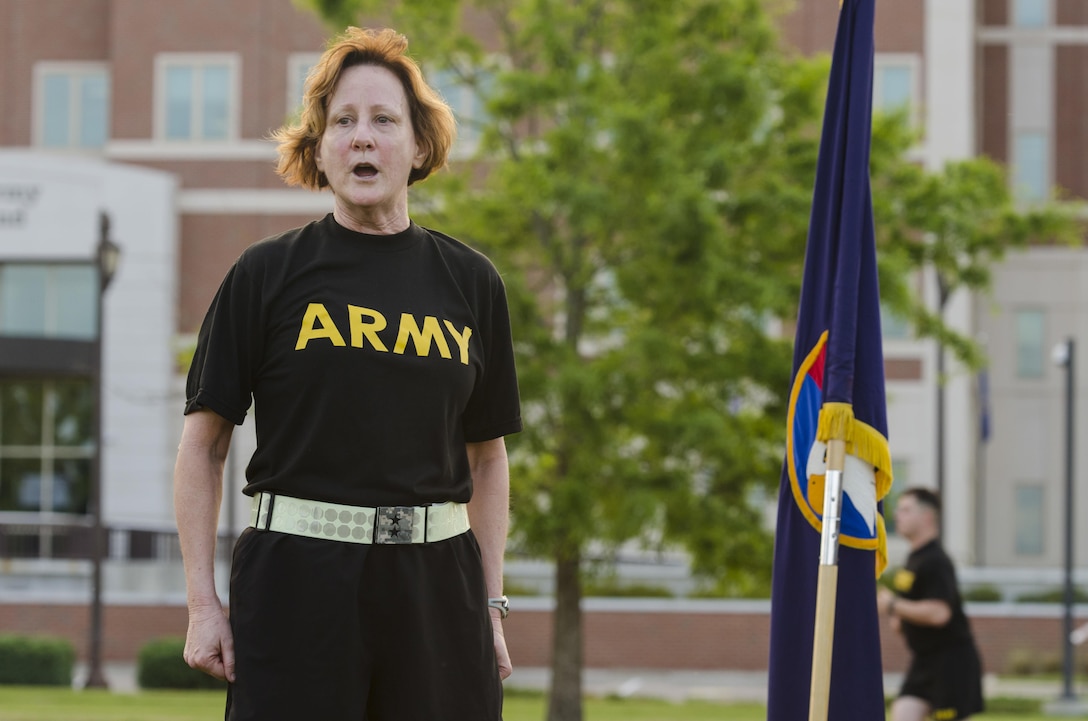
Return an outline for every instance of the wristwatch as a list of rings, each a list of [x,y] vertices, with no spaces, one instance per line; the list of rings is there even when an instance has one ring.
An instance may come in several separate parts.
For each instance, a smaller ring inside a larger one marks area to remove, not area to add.
[[[506,595],[495,598],[489,598],[487,603],[490,608],[495,608],[499,610],[501,619],[506,619],[509,613],[509,601]]]

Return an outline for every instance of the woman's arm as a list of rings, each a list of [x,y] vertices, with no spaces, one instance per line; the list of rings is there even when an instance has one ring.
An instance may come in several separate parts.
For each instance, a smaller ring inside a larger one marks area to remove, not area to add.
[[[501,596],[503,592],[503,564],[509,521],[509,464],[504,439],[500,438],[489,441],[465,444],[473,481],[473,495],[468,507],[470,524],[480,545],[488,597],[492,598]],[[512,667],[505,641],[500,611],[492,608],[490,612],[493,626],[495,646],[501,679],[506,679],[512,672]]]
[[[215,588],[214,565],[220,507],[223,490],[223,469],[234,426],[230,421],[209,410],[202,410],[186,415],[174,475],[174,505],[185,571],[189,620],[184,656],[188,664],[220,679],[234,681],[234,663],[233,642],[228,621]]]

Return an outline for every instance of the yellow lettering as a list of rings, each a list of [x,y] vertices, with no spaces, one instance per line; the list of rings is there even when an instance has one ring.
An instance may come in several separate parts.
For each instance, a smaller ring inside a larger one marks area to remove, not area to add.
[[[397,337],[393,350],[396,354],[405,354],[410,341],[419,357],[429,356],[433,346],[442,358],[453,359],[450,346],[442,327],[442,323],[457,345],[460,363],[469,365],[469,344],[474,330],[466,325],[460,332],[449,320],[440,321],[436,316],[423,316],[422,327],[416,317],[409,313],[402,313]],[[378,335],[389,326],[386,317],[377,310],[348,304],[347,309],[351,347],[360,348],[370,347],[379,352],[389,352],[388,347]],[[324,305],[320,303],[309,303],[303,317],[295,349],[303,351],[311,340],[328,339],[334,347],[345,347],[347,343]]]
[[[295,349],[300,350],[304,349],[310,340],[328,338],[334,346],[341,347],[347,345],[337,329],[324,305],[319,303],[309,303],[303,319]]]
[[[437,346],[442,357],[448,359],[452,358],[451,352],[435,316],[426,316],[421,330],[412,314],[402,313],[399,332],[393,353],[404,354],[409,338],[413,340],[418,356],[423,357],[429,355],[431,342],[434,341]]]
[[[384,316],[378,311],[352,305],[348,305],[349,320],[352,346],[358,348],[364,347],[363,340],[364,336],[373,348],[378,351],[387,352],[387,348],[376,334],[386,328],[387,322]],[[364,318],[370,318],[369,322],[364,322]]]
[[[472,329],[466,325],[462,333],[458,333],[453,324],[448,320],[444,320],[445,325],[450,334],[454,339],[460,350],[460,362],[468,366],[469,360],[469,340],[472,334]]]

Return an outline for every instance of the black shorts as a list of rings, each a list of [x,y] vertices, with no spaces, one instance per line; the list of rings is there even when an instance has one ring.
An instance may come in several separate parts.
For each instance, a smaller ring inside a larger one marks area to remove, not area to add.
[[[927,654],[914,655],[900,691],[900,696],[918,697],[929,703],[934,721],[953,721],[966,718],[983,710],[982,673],[980,658],[973,644],[969,643]]]
[[[331,721],[501,721],[502,687],[498,673],[479,548],[472,531],[438,543],[403,545],[362,545],[296,536],[246,528],[235,546],[230,586],[230,618],[236,653],[236,681],[228,687],[226,721],[297,721],[304,718]]]

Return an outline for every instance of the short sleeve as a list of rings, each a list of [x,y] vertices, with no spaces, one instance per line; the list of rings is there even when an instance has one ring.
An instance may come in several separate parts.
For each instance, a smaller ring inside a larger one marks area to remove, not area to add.
[[[951,563],[944,559],[937,557],[931,559],[923,568],[916,582],[915,592],[918,599],[927,599],[940,600],[953,605],[958,597],[958,591],[956,577]]]
[[[252,274],[246,272],[240,258],[226,275],[211,304],[199,331],[197,345],[187,379],[185,415],[206,407],[238,425],[242,424],[252,401],[252,390],[263,353],[263,327],[260,289]]]
[[[516,368],[508,303],[505,288],[499,275],[492,269],[490,294],[487,312],[481,320],[481,338],[484,356],[483,371],[466,406],[462,419],[466,442],[480,442],[490,440],[521,431],[522,425]]]

